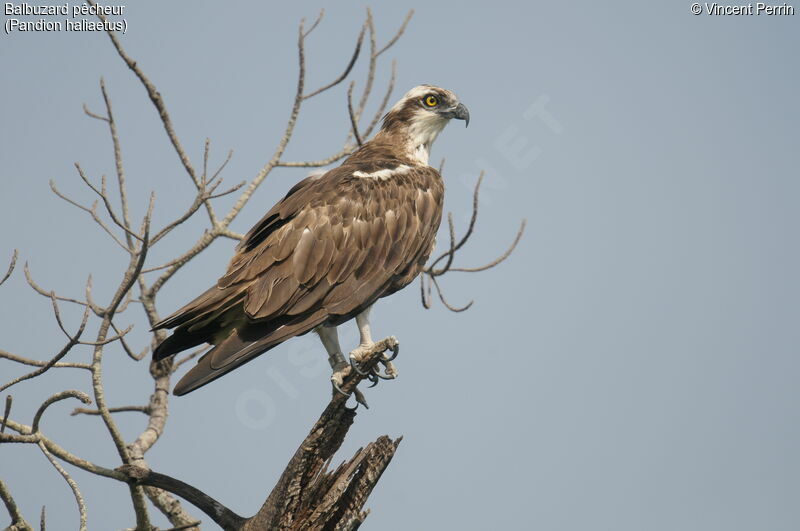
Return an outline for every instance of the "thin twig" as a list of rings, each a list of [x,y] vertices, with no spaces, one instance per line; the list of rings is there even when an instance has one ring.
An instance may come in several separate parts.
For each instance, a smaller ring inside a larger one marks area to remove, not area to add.
[[[125,481],[125,476],[114,470],[102,467],[75,455],[69,452],[44,435],[40,431],[34,434],[31,427],[8,419],[7,426],[21,435],[11,437],[10,434],[0,434],[3,440],[11,442],[29,443],[36,444],[40,441],[44,442],[48,450],[61,459],[81,469],[99,476],[107,477],[121,481]]]
[[[474,230],[477,220],[479,205],[479,197],[480,187],[484,177],[484,172],[482,171],[479,176],[473,191],[473,196],[472,213],[468,227],[464,235],[458,243],[447,252],[441,255],[432,262],[431,265],[426,268],[431,274],[440,275],[447,271],[439,270],[435,270],[435,266],[441,261],[460,249],[468,240],[471,236]]]
[[[92,290],[93,286],[92,281],[92,276],[90,273],[87,278],[85,289],[85,294],[86,304],[92,311],[96,315],[101,318],[104,318],[107,313],[107,309],[102,307],[94,302],[92,298]]]
[[[347,102],[348,112],[352,128],[352,132],[358,146],[362,146],[363,144],[361,137],[358,130],[358,125],[356,116],[354,114],[352,103],[352,94],[355,83],[354,81],[351,81],[347,94]]]
[[[49,361],[44,361],[36,360],[16,355],[0,349],[0,358],[7,359],[24,365],[42,367],[48,365]],[[61,362],[57,362],[51,366],[58,368],[77,368],[91,370],[91,365],[83,363]]]
[[[394,45],[398,41],[405,31],[414,14],[414,10],[412,8],[407,14],[403,22],[400,27],[396,33],[380,50],[376,52],[376,58],[382,54]]]
[[[370,43],[370,53],[368,70],[363,91],[361,97],[356,114],[356,118],[360,119],[372,90],[377,63],[377,53],[376,32],[371,8],[367,6],[366,24],[368,31]]]
[[[474,301],[471,301],[462,307],[456,307],[450,304],[446,299],[440,286],[439,285],[436,277],[432,275],[429,275],[432,282],[438,293],[440,300],[448,310],[452,311],[457,313],[465,311],[473,305]]]
[[[0,423],[0,433],[4,433],[13,402],[13,396],[9,394],[6,397],[3,417],[2,419],[2,423]]]
[[[87,515],[85,503],[82,494],[79,489],[77,484],[69,474],[54,457],[46,447],[44,443],[40,439],[38,446],[44,455],[62,476],[68,484],[74,495],[79,511],[79,531],[86,531]],[[42,519],[44,521],[44,510],[43,508]]]
[[[317,17],[308,30],[303,33],[302,36],[304,38],[308,37],[317,27],[323,19],[325,11],[323,7],[320,11]]]
[[[15,267],[18,257],[18,251],[14,250],[9,266],[7,271],[0,281],[0,286],[9,278],[13,271]]]
[[[111,137],[114,151],[115,168],[117,173],[118,189],[122,213],[123,222],[128,246],[132,248],[133,246],[132,238],[136,237],[130,231],[131,225],[124,170],[121,146],[116,127],[116,121],[113,113],[111,100],[106,89],[104,80],[101,76],[100,85],[107,113],[109,128],[109,133]]]
[[[346,145],[340,151],[324,159],[313,161],[284,161],[280,162],[275,166],[282,167],[298,167],[303,168],[322,167],[333,163],[351,154],[357,147],[356,145]]]
[[[111,326],[118,335],[113,338],[107,339],[105,345],[115,340],[119,340],[124,350],[129,357],[135,361],[141,361],[149,350],[149,347],[145,347],[140,354],[135,354],[123,337],[131,329],[133,325],[131,325],[121,333],[112,320]]]
[[[447,261],[441,270],[441,273],[430,272],[429,274],[433,277],[440,275],[449,270],[454,259],[456,250],[455,231],[452,212],[448,212],[449,241],[450,245],[449,251],[446,253],[447,257]]]
[[[108,196],[105,175],[101,176],[101,188],[98,190],[88,178],[79,163],[73,163],[80,177],[85,184],[102,200],[108,214],[112,221],[126,233],[126,237],[128,236],[136,239],[140,239],[138,235],[132,231],[120,220],[115,212]],[[128,247],[131,247],[132,243],[128,242]]]
[[[168,137],[185,170],[196,186],[199,186],[199,180],[189,158],[186,154],[176,133],[170,116],[167,110],[162,97],[154,85],[141,69],[136,61],[127,55],[114,31],[110,30],[106,32],[120,57],[139,79],[146,90],[151,100],[158,112]],[[101,21],[105,23],[107,19],[103,14],[98,12],[97,16]],[[87,3],[95,7],[98,6],[94,0],[87,0]]]
[[[393,59],[391,67],[391,73],[387,88],[382,101],[375,113],[371,122],[365,131],[365,136],[369,136],[377,125],[384,114],[386,109],[389,105],[390,99],[395,87],[397,71],[397,63]]]
[[[202,353],[207,350],[207,346],[203,346],[189,354],[177,361],[173,365],[173,373],[181,366],[185,363],[193,359]]]
[[[14,379],[0,387],[1,392],[20,382],[39,376],[51,368],[73,348],[78,343],[88,321],[88,308],[86,308],[78,331],[71,337],[66,345],[52,358],[44,365],[40,368],[27,374]]]
[[[46,399],[40,406],[34,416],[31,428],[32,434],[36,434],[39,430],[39,424],[42,416],[46,409],[54,403],[63,400],[70,398],[76,398],[85,404],[89,404],[92,402],[90,397],[85,392],[74,390],[67,390],[55,394]]]
[[[366,28],[367,27],[362,25],[362,28],[358,38],[354,52],[342,74],[330,83],[310,93],[303,96],[304,101],[305,100],[309,99],[323,92],[332,88],[342,82],[351,72],[355,64],[360,53]]]
[[[122,242],[99,216],[97,212],[97,201],[93,202],[92,207],[87,207],[73,200],[58,190],[53,180],[49,180],[51,191],[60,198],[76,207],[88,213],[92,218],[112,239],[116,243],[124,250],[130,254],[132,250]]]
[[[41,295],[50,298],[52,291],[46,290],[39,286],[32,278],[27,261],[23,266],[23,271],[27,282],[32,289]],[[56,298],[61,301],[73,303],[86,307],[87,302],[71,298],[56,295]]]
[[[479,267],[469,268],[450,268],[449,271],[466,272],[478,272],[493,268],[508,258],[515,249],[523,234],[526,226],[526,220],[522,220],[520,227],[517,232],[514,240],[508,249],[499,257],[485,265]]]
[[[99,115],[91,111],[88,107],[86,103],[83,103],[82,107],[85,114],[90,117],[101,121],[108,122],[109,118],[108,117]]]
[[[25,520],[12,496],[8,487],[2,479],[0,479],[0,499],[2,499],[11,518],[12,527],[7,528],[7,530],[29,531],[33,531],[33,527]]]
[[[129,412],[139,412],[150,415],[150,406],[122,406],[120,407],[112,407],[107,409],[110,413]],[[95,409],[81,408],[75,408],[70,414],[70,416],[76,416],[80,414],[91,415],[101,415],[100,411]]]
[[[427,292],[425,282],[426,275],[424,272],[419,276],[420,280],[420,287],[421,303],[425,309],[429,309],[432,307],[430,299],[430,283],[429,281]]]

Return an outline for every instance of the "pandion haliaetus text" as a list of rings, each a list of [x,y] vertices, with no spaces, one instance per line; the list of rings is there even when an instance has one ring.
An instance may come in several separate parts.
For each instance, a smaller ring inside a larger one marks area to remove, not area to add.
[[[356,359],[372,345],[368,316],[372,303],[405,287],[421,272],[432,251],[442,215],[444,186],[439,172],[428,164],[431,145],[451,118],[469,121],[468,110],[451,91],[426,84],[411,89],[385,116],[380,131],[345,160],[338,168],[306,178],[296,185],[242,238],[224,276],[203,294],[157,324],[153,329],[175,329],[154,351],[156,361],[207,342],[214,345],[178,383],[173,392],[180,396],[203,386],[292,337],[316,330],[325,346],[333,369],[332,382],[340,384],[350,368],[340,349],[336,327],[355,317],[360,333],[360,345],[350,356]]]

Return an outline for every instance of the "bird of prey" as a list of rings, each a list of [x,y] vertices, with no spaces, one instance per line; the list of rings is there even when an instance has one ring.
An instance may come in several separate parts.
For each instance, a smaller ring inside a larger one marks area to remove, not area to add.
[[[421,85],[412,89],[385,114],[380,131],[351,154],[341,165],[322,174],[309,176],[294,186],[240,241],[226,272],[215,285],[153,327],[175,331],[154,349],[153,358],[159,360],[204,343],[214,345],[175,386],[174,395],[184,395],[218,378],[294,336],[316,331],[327,351],[333,372],[331,379],[338,386],[351,369],[339,347],[337,326],[355,317],[360,334],[360,346],[350,353],[351,361],[359,362],[372,344],[368,315],[374,302],[403,288],[420,274],[433,249],[442,214],[444,186],[439,172],[428,164],[431,145],[451,118],[469,122],[469,112],[452,91],[429,85]]]

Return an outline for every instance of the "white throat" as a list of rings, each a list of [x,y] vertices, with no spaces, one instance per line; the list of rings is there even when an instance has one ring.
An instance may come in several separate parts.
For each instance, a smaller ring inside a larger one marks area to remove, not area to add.
[[[429,160],[430,150],[433,143],[439,134],[447,124],[448,120],[437,115],[427,112],[419,112],[414,118],[409,126],[407,131],[409,143],[409,157],[416,162],[427,165]]]

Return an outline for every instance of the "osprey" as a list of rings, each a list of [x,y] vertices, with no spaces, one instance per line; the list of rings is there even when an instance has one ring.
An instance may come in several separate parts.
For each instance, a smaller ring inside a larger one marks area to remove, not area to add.
[[[339,167],[307,178],[295,185],[241,240],[224,276],[210,289],[154,326],[154,329],[175,329],[154,351],[153,358],[159,360],[206,342],[214,345],[178,383],[173,394],[184,395],[216,379],[294,336],[316,331],[328,353],[333,373],[331,380],[339,386],[351,368],[341,352],[336,327],[355,317],[360,334],[360,346],[349,354],[356,363],[372,344],[368,314],[374,302],[403,288],[419,275],[432,251],[442,215],[444,186],[439,172],[428,164],[431,145],[451,118],[469,121],[469,112],[452,91],[423,84],[410,90],[385,116],[380,131],[348,157]]]

